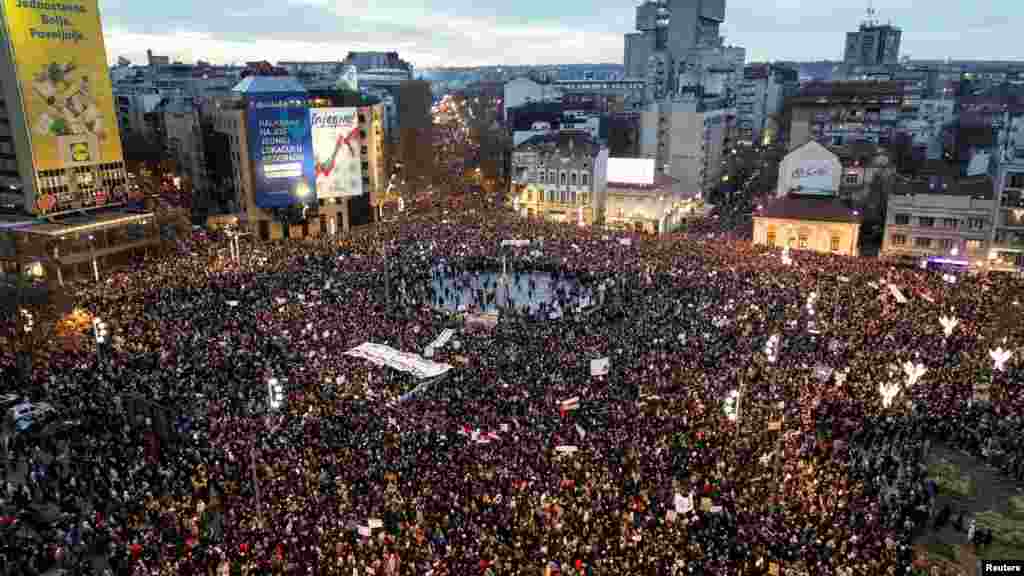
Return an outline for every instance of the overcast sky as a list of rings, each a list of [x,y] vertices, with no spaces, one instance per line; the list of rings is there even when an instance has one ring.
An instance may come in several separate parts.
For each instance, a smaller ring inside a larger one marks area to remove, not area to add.
[[[281,0],[275,3],[241,0],[100,0],[109,61],[114,62],[119,55],[143,64],[146,49],[189,63],[199,58],[220,64],[253,60],[342,60],[350,50],[395,51],[418,67],[501,64],[622,63],[624,34],[633,30],[636,0]],[[916,59],[1023,59],[1024,51],[1008,39],[1016,37],[1010,22],[1024,22],[1024,2],[1017,0],[874,0],[880,19],[903,27],[902,53]],[[864,14],[868,2],[841,0],[727,0],[724,34],[728,43],[747,47],[748,61],[840,59],[846,31],[855,29]]]

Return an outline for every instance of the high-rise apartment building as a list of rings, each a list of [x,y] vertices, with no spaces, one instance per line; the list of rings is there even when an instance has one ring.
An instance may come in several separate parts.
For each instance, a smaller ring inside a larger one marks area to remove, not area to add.
[[[0,11],[6,45],[0,56],[5,104],[10,113],[4,136],[12,143],[24,198],[25,210],[33,214],[51,214],[127,201],[126,177],[97,0],[85,0],[71,4],[5,1]]]
[[[433,176],[434,158],[432,132],[433,122],[431,109],[432,105],[430,82],[421,80],[409,80],[402,83],[398,92],[398,122],[399,128],[398,159],[402,164],[402,179],[409,183],[426,182]]]
[[[780,125],[781,114],[786,98],[793,95],[799,87],[798,71],[794,68],[771,64],[754,64],[744,67],[743,80],[739,83],[736,101],[737,119],[737,141],[749,145],[768,145],[777,140],[785,127]]]
[[[735,110],[723,107],[721,102],[683,101],[666,101],[653,103],[640,114],[640,152],[643,157],[655,159],[658,170],[679,181],[680,190],[687,195],[710,192],[718,183],[722,168],[721,161],[735,116]]]
[[[627,77],[644,78],[648,84],[648,100],[658,100],[671,96],[679,91],[680,77],[698,75],[710,68],[727,68],[746,56],[740,49],[732,48],[729,53],[724,49],[719,31],[725,17],[725,0],[649,0],[636,8],[636,33],[626,34],[624,60]],[[691,84],[686,79],[683,84]]]
[[[899,63],[900,46],[902,30],[890,24],[879,24],[874,18],[874,11],[869,9],[867,19],[862,23],[857,31],[847,33],[843,60],[845,65],[865,67],[895,65]]]

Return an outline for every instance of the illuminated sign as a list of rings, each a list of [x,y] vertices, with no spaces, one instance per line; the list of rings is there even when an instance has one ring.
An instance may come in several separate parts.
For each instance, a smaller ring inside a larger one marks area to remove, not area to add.
[[[314,199],[312,193],[313,163],[308,124],[308,109],[305,95],[271,95],[250,97],[247,122],[250,157],[253,167],[255,204],[262,208],[279,208],[297,204],[310,204]]]
[[[655,160],[650,158],[607,158],[607,181],[611,183],[640,185],[653,185],[655,174]]]
[[[82,163],[111,163],[123,160],[97,0],[38,1],[34,0],[2,0],[4,21],[22,98],[23,115],[29,131],[33,165],[36,171],[58,169]]]
[[[790,189],[796,189],[799,194],[835,195],[835,189],[833,174],[834,167],[831,160],[803,160],[792,170],[790,177]]]

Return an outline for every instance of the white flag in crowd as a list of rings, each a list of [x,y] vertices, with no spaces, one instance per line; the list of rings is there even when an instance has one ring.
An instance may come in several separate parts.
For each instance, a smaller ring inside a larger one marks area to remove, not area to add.
[[[604,376],[609,373],[610,365],[610,357],[603,357],[605,358],[595,359],[590,361],[590,370],[591,376]]]

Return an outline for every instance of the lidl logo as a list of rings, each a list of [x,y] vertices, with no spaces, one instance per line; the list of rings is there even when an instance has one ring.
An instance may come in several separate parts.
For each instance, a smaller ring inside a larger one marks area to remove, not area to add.
[[[78,163],[89,162],[91,158],[89,147],[87,143],[81,142],[77,143],[72,143],[70,146],[71,157],[74,162]]]

